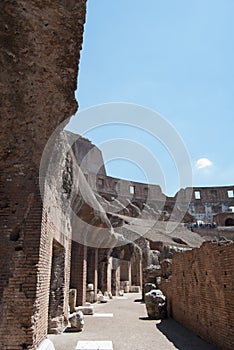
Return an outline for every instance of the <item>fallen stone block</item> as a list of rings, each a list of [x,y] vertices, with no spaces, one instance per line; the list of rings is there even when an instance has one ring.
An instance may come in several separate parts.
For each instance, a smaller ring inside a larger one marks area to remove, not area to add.
[[[119,292],[119,296],[124,296],[124,290],[120,290]]]
[[[94,303],[94,298],[95,294],[94,291],[87,291],[86,294],[86,298],[87,302],[92,303]]]
[[[59,315],[59,316],[53,318],[49,318],[48,323],[49,321],[49,328],[48,333],[51,334],[59,334],[63,333],[66,328],[67,328],[68,324],[68,320],[63,315]]]
[[[99,297],[99,302],[102,303],[107,303],[109,301],[109,297],[105,296],[103,296],[103,295]]]
[[[156,284],[152,283],[146,283],[144,286],[144,292],[145,294],[151,291],[151,290],[155,290],[156,288]]]
[[[70,313],[72,313],[76,311],[75,309],[76,305],[77,291],[76,289],[70,289],[69,292],[69,301]]]
[[[94,307],[90,305],[88,306],[80,306],[76,307],[76,311],[78,312],[80,311],[85,315],[93,315],[94,311],[93,308]]]
[[[104,295],[103,294],[101,291],[98,291],[97,296],[97,301],[99,301],[100,297]]]
[[[76,332],[82,331],[84,324],[84,316],[82,312],[80,311],[76,312],[75,312],[71,314],[70,315],[69,317],[70,327],[65,331]]]
[[[164,319],[167,317],[166,298],[163,294],[161,290],[157,289],[155,289],[145,294],[145,301],[148,317],[151,319],[156,319],[156,320],[160,319]]]
[[[120,284],[120,288],[124,290],[124,293],[129,293],[130,289],[130,282],[128,281],[121,281]]]

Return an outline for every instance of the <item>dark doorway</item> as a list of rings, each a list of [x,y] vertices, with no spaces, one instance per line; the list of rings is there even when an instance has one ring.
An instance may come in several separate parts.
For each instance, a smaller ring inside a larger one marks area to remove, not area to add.
[[[225,221],[225,226],[234,226],[234,219],[232,218],[227,218]]]

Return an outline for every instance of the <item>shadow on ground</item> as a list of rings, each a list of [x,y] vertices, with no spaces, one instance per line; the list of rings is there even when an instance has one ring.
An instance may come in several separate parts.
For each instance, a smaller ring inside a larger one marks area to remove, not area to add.
[[[141,299],[135,299],[134,302],[144,304],[146,303]]]
[[[156,324],[156,328],[166,336],[168,340],[172,342],[178,350],[183,350],[218,350],[219,349],[215,346],[204,341],[193,333],[174,320],[170,318],[163,320],[160,323]]]
[[[145,317],[141,316],[143,317],[139,317],[139,320],[148,321],[152,321],[152,319],[150,319],[150,318],[146,316],[147,317],[143,316]]]

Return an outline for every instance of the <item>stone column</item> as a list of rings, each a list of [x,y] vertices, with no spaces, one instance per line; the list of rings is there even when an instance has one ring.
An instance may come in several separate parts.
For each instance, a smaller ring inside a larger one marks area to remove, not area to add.
[[[134,255],[131,264],[131,273],[132,285],[136,286],[140,286],[142,289],[142,264],[141,260],[138,259],[137,261],[135,258],[135,256]]]
[[[87,257],[87,283],[92,283],[94,286],[94,301],[98,300],[97,299],[98,278],[98,249],[96,248],[88,248]]]
[[[87,246],[84,246],[76,242],[72,241],[71,265],[70,286],[72,289],[76,289],[77,291],[77,305],[81,306],[85,304],[86,300],[86,295],[87,273]]]

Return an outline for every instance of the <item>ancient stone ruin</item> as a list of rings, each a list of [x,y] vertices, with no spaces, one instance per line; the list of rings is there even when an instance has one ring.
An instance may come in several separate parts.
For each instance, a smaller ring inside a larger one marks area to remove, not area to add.
[[[152,290],[146,293],[145,296],[145,300],[148,316],[150,319],[154,319],[158,320],[161,319],[165,319],[167,316],[166,298],[163,294],[161,290],[157,289],[152,289]]]
[[[1,66],[1,100],[0,214],[1,218],[0,249],[0,349],[5,350],[41,349],[52,346],[47,339],[47,333],[60,333],[67,330],[81,331],[84,325],[83,314],[92,312],[92,303],[130,292],[142,292],[150,318],[161,318],[171,316],[194,331],[201,337],[225,349],[234,349],[233,263],[234,259],[234,223],[231,208],[234,204],[234,186],[210,188],[181,189],[173,198],[163,194],[159,186],[131,182],[107,176],[101,151],[88,140],[63,130],[69,119],[78,109],[74,94],[76,88],[79,59],[86,13],[86,0],[44,1],[2,0],[0,6],[2,48],[0,52]],[[185,207],[186,212],[182,223],[176,221]],[[170,220],[175,223],[173,230],[167,231],[167,224]],[[50,158],[44,157],[45,148],[49,152]],[[197,221],[203,221],[205,226],[198,226]],[[9,325],[14,336],[9,337]],[[52,134],[59,125],[58,133]],[[185,201],[192,194],[192,200]]]

